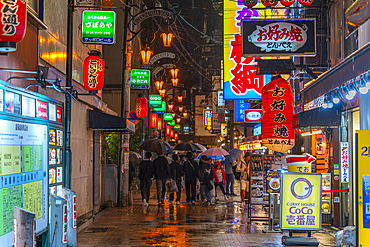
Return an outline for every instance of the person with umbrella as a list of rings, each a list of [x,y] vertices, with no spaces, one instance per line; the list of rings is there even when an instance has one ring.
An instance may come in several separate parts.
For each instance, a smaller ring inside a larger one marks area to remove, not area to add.
[[[172,177],[175,181],[178,188],[178,190],[176,200],[176,204],[178,205],[180,204],[181,194],[181,178],[184,174],[183,167],[182,165],[178,163],[179,159],[178,155],[177,154],[173,154],[172,157],[173,160],[171,164],[170,163],[170,168],[172,176]],[[174,199],[174,194],[176,193],[171,193],[169,197],[169,203],[172,203]]]
[[[143,206],[148,206],[149,201],[150,197],[150,189],[154,173],[154,169],[152,161],[150,160],[151,156],[152,156],[150,152],[146,152],[145,155],[145,159],[139,163],[139,172],[140,186],[143,204]]]
[[[158,156],[153,162],[154,169],[156,182],[157,189],[157,193],[158,205],[164,204],[165,190],[165,184],[168,179],[171,179],[171,174],[168,161],[165,156],[161,153],[157,153]]]
[[[193,156],[191,152],[187,152],[184,164],[185,182],[186,197],[186,201],[189,205],[190,201],[195,206],[196,188],[197,179],[199,179],[199,168],[198,163],[194,161]]]
[[[250,161],[250,157],[249,153],[247,153],[244,156],[244,161],[242,158],[237,166],[236,171],[241,173],[240,177],[240,181],[241,199],[241,208],[244,208],[245,204],[245,196],[247,191],[247,198],[249,198],[249,177]]]
[[[213,178],[213,174],[212,167],[207,161],[208,157],[206,155],[202,155],[201,157],[200,164],[200,178],[199,178],[201,186],[200,190],[201,192],[201,198],[204,206],[207,202],[211,204],[211,191],[213,188],[211,181]]]

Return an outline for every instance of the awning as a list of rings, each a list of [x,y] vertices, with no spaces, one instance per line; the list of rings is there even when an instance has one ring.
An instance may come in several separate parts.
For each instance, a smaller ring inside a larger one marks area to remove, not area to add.
[[[322,74],[316,79],[312,80],[306,84],[304,89],[302,90],[303,96],[303,105],[334,89],[338,87],[364,73],[370,70],[370,65],[369,61],[370,53],[370,42],[360,49],[359,49],[346,58],[338,64],[329,70]]]
[[[129,121],[125,118],[123,118],[105,113],[89,109],[88,112],[88,118],[89,124],[88,122],[89,129],[105,131],[114,132],[135,132],[135,125]]]
[[[312,110],[306,111],[299,113],[299,123],[295,123],[295,128],[300,127],[328,127],[337,128],[341,126],[341,116],[342,108],[340,104],[336,105],[329,109],[330,108],[317,108]]]

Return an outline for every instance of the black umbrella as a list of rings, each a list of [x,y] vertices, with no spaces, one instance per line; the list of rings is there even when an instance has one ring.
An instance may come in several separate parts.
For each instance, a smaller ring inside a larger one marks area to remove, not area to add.
[[[172,153],[172,149],[169,143],[161,139],[150,139],[141,143],[138,147],[139,148],[149,152],[154,152],[160,154],[165,154]]]
[[[241,150],[237,149],[232,149],[228,151],[229,153],[230,154],[225,156],[225,160],[221,162],[225,164],[232,163],[241,156],[242,152]]]
[[[192,152],[197,151],[201,151],[201,150],[196,144],[188,142],[183,142],[185,143],[181,143],[177,144],[173,150],[184,151],[190,151]]]

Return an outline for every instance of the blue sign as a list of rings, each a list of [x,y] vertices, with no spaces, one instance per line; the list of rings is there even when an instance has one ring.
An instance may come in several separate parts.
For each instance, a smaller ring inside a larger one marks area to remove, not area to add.
[[[234,103],[234,122],[237,123],[241,122],[245,122],[244,118],[244,114],[245,110],[250,109],[250,104],[249,102],[245,102],[245,100],[235,100]]]
[[[257,90],[255,89],[250,88],[243,93],[237,93],[234,91],[230,81],[225,81],[224,84],[224,99],[227,100],[240,100],[242,99],[247,100],[245,99],[252,100],[260,100],[262,95],[261,93],[257,92]],[[259,80],[257,84],[259,85],[258,90],[262,91],[263,86],[270,82],[272,75],[259,75],[264,78],[262,79],[264,80]]]
[[[370,175],[364,175],[362,176],[363,180],[363,228],[370,228]]]
[[[257,124],[253,127],[253,134],[254,136],[259,135],[261,135],[261,123]]]

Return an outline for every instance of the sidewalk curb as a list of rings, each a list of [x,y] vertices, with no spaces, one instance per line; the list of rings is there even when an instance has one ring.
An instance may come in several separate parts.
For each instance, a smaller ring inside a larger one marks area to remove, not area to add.
[[[93,216],[89,219],[83,223],[79,226],[78,225],[77,232],[78,233],[79,233],[85,230],[89,227],[92,223],[103,215],[110,210],[110,208],[106,208],[104,209],[94,216]]]

